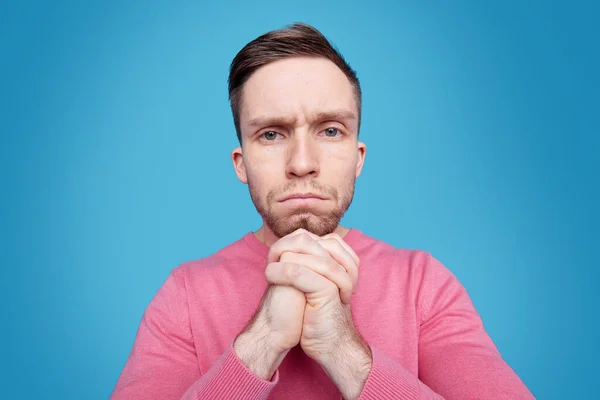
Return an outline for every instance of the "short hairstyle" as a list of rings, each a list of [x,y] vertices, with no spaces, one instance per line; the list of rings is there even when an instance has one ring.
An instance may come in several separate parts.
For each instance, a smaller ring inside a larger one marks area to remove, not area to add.
[[[240,111],[242,106],[242,97],[244,84],[256,70],[266,65],[279,60],[294,57],[307,57],[324,58],[331,61],[340,68],[354,88],[355,98],[358,109],[358,126],[360,127],[361,104],[362,96],[359,81],[355,72],[345,60],[339,51],[326,39],[324,35],[315,28],[305,23],[295,23],[282,29],[270,31],[256,38],[239,51],[231,63],[228,81],[229,99],[238,139],[241,145]]]

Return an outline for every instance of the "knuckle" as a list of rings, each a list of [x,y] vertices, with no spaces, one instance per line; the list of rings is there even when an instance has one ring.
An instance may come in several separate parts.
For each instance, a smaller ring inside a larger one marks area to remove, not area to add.
[[[338,234],[334,233],[332,233],[323,237],[323,239],[334,242],[338,242],[339,239],[341,239]]]
[[[331,246],[336,248],[339,251],[345,254],[346,250],[342,244],[341,245],[340,241],[334,238],[331,238],[330,240]]]
[[[301,269],[300,265],[293,263],[288,263],[287,262],[286,267],[287,274],[289,278],[293,279],[300,275],[301,271]]]
[[[342,280],[342,289],[346,290],[351,291],[353,287],[353,284],[351,278],[347,275],[346,274]]]
[[[325,243],[330,245],[334,245],[338,242],[335,239],[331,238],[326,238],[321,241],[325,242]]]
[[[344,279],[345,290],[346,289],[350,291],[353,289],[354,285],[352,279],[348,276],[346,276],[346,279]]]
[[[266,271],[272,274],[277,272],[281,267],[281,262],[275,261],[276,262],[272,262],[267,265]]]
[[[285,251],[281,254],[280,259],[280,261],[283,262],[289,261],[291,257],[291,256],[290,252]]]
[[[266,280],[270,283],[272,282],[275,271],[274,272],[275,267],[275,264],[273,263],[269,263],[271,264],[268,264],[265,270],[265,274]]]
[[[342,271],[340,270],[341,266],[334,260],[328,260],[327,263],[327,269],[329,273],[333,274],[335,275]]]
[[[312,238],[306,232],[299,235],[299,239],[303,245],[307,245],[311,243],[312,242]]]
[[[289,236],[299,236],[307,234],[307,231],[301,227],[290,234]]]
[[[279,241],[278,241],[271,246],[268,252],[268,258],[272,257],[273,256],[279,252],[279,249],[281,245]]]

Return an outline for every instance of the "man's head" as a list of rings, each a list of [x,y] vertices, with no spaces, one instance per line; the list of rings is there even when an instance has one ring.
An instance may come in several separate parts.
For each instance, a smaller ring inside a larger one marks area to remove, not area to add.
[[[367,147],[358,141],[361,104],[361,91],[356,74],[321,33],[308,25],[296,24],[284,29],[270,32],[252,41],[241,50],[231,64],[229,83],[229,95],[240,146],[231,153],[237,177],[249,186],[251,197],[266,226],[278,237],[283,237],[301,227],[321,236],[334,231],[353,198],[355,179],[360,175]],[[291,200],[289,196],[312,197]]]

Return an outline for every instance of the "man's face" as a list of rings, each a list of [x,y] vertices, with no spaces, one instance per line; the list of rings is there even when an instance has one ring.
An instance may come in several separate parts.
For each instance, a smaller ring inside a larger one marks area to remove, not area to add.
[[[244,85],[240,121],[242,136],[242,147],[234,150],[232,156],[237,175],[241,181],[248,184],[253,203],[269,229],[278,237],[282,237],[300,228],[306,229],[320,236],[333,232],[352,201],[355,181],[361,171],[366,150],[365,145],[357,141],[358,125],[358,111],[353,87],[342,71],[330,61],[322,58],[290,58],[271,63],[257,70]]]

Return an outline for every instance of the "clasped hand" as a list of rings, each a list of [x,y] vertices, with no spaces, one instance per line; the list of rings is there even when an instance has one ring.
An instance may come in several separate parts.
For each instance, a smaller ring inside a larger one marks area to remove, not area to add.
[[[353,250],[336,233],[320,237],[301,229],[282,238],[272,245],[268,255],[265,273],[269,285],[254,316],[234,342],[234,351],[250,370],[264,379],[270,380],[290,349],[299,344],[306,355],[318,362],[337,387],[344,399],[357,399],[372,367],[372,352],[354,326],[349,304],[352,296],[356,291],[358,277],[359,259]]]
[[[273,293],[286,307],[281,307],[278,311],[289,314],[285,318],[295,315],[302,318],[301,324],[291,323],[284,328],[295,326],[302,331],[296,332],[292,329],[283,329],[287,333],[284,347],[294,346],[299,342],[304,352],[321,364],[327,360],[335,357],[334,353],[340,344],[348,341],[357,335],[352,320],[349,304],[357,286],[359,265],[359,258],[349,245],[344,242],[336,233],[319,237],[305,230],[300,229],[282,238],[270,247],[265,273],[267,281],[272,285],[287,286],[287,290],[280,290]],[[298,309],[303,308],[303,312],[298,313]],[[271,320],[278,318],[273,314]]]

